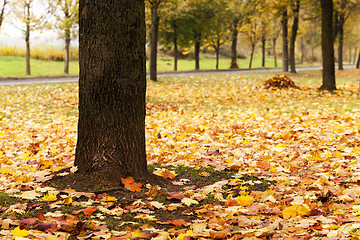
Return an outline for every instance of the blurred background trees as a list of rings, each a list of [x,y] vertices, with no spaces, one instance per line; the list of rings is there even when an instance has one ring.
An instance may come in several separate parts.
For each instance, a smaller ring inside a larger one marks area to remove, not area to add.
[[[255,57],[261,64],[256,63],[256,67],[277,67],[281,65],[284,72],[296,72],[296,66],[300,64],[304,66],[315,64],[320,65],[322,60],[321,47],[321,8],[320,1],[314,0],[197,0],[190,1],[181,0],[146,0],[147,47],[147,56],[152,80],[156,80],[156,73],[158,64],[157,58],[168,59],[173,58],[173,71],[179,70],[178,59],[191,59],[195,63],[193,69],[197,70],[201,69],[200,59],[210,58],[215,59],[213,68],[218,69],[222,61],[226,60],[229,68],[238,68],[238,58],[248,58],[248,67],[254,67],[253,61]],[[56,59],[65,61],[64,73],[68,73],[68,62],[74,54],[70,47],[71,40],[77,38],[78,26],[78,0],[1,0],[0,5],[0,22],[12,22],[14,26],[22,30],[28,51],[30,56],[30,32],[37,31],[51,31],[56,32],[58,38],[63,40],[63,56]],[[333,2],[333,37],[335,49],[335,61],[341,70],[344,64],[354,64],[359,62],[360,50],[359,42],[360,38],[358,19],[360,4],[360,0],[327,0]],[[265,63],[271,59],[271,65]]]

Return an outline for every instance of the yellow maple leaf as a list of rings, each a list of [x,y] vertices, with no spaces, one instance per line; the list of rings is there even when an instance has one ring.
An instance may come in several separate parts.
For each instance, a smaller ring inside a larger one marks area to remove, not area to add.
[[[63,201],[62,204],[66,205],[70,205],[73,201],[72,196],[70,196],[66,197]]]
[[[102,200],[102,201],[109,202],[113,202],[117,200],[117,198],[115,197],[111,197],[113,196],[106,195]]]
[[[304,216],[309,214],[310,212],[310,208],[305,204],[301,204],[303,205],[299,205],[296,209],[297,214],[301,216]]]
[[[192,236],[193,235],[193,231],[191,230],[186,230],[188,231],[184,234],[180,234],[179,237],[181,239],[183,239],[187,236]]]
[[[297,211],[296,210],[298,206],[299,205],[294,205],[292,206],[291,206],[283,210],[282,214],[284,219],[288,219],[294,217],[298,216],[297,215]]]
[[[240,206],[248,206],[252,204],[253,204],[254,200],[254,198],[253,197],[249,195],[244,195],[246,196],[239,196],[237,197],[237,201]]]
[[[29,233],[28,231],[24,229],[25,230],[21,230],[19,226],[17,227],[13,230],[12,231],[12,235],[16,237],[26,237]]]
[[[50,202],[58,200],[57,199],[57,195],[58,194],[54,193],[49,192],[49,193],[45,195],[42,199],[46,201],[50,201]]]

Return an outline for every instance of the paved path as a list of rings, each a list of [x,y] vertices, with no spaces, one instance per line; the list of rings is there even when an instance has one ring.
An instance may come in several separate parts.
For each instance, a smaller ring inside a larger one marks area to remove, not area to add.
[[[263,68],[259,69],[252,69],[222,70],[194,71],[182,72],[178,72],[158,73],[158,77],[182,76],[204,75],[225,74],[236,74],[256,72],[281,72],[281,69],[272,69]],[[44,77],[38,78],[16,79],[10,79],[12,78],[0,80],[0,85],[17,85],[30,84],[53,83],[76,82],[80,79],[76,76],[74,77],[50,77],[48,78]],[[308,67],[304,68],[298,68],[297,71],[320,70],[323,68],[321,67]],[[355,68],[355,65],[348,65],[343,68]],[[149,77],[149,74],[146,75]]]

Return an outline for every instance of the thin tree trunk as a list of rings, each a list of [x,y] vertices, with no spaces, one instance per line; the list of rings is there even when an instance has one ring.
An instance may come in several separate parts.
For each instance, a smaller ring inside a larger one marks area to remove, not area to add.
[[[252,64],[255,47],[255,44],[252,43],[251,49],[251,53],[249,65],[249,69],[253,68],[252,67]]]
[[[322,85],[320,89],[325,90],[331,91],[336,90],[335,70],[334,47],[333,40],[334,42],[333,33],[333,0],[321,0],[322,17],[322,26],[321,35],[322,45],[321,43],[322,49],[322,60],[323,64],[322,79]]]
[[[349,64],[353,63],[352,62],[352,49],[353,48],[349,47]]]
[[[235,69],[239,68],[238,64],[237,63],[237,44],[238,28],[237,30],[239,19],[238,21],[237,19],[233,21],[232,26],[231,44],[231,61],[230,68],[234,68]]]
[[[31,53],[30,52],[30,26],[27,26],[27,28],[25,34],[26,50],[26,75],[30,76],[31,75],[30,62]]]
[[[70,54],[70,44],[71,40],[70,35],[70,29],[67,29],[65,32],[65,63],[64,72],[65,74],[69,74],[69,70]]]
[[[265,67],[265,59],[266,55],[265,57],[266,51],[266,39],[264,35],[261,40],[262,44],[262,67]]]
[[[275,37],[273,37],[273,48],[274,62],[274,66],[277,67],[278,66],[277,61],[276,45],[277,38]]]
[[[359,51],[356,64],[356,69],[359,69],[360,67],[360,51]]]
[[[305,52],[305,47],[303,37],[301,37],[301,64],[305,63],[304,62]]]
[[[344,28],[343,30],[344,23],[344,19],[343,14],[340,14],[339,24],[338,31],[339,36],[338,49],[338,68],[339,70],[343,70],[343,51],[344,33]]]
[[[145,111],[146,77],[145,46],[146,42],[145,29],[145,9],[144,0],[103,1],[81,0],[79,10],[80,15],[79,38],[80,66],[79,89],[79,110],[78,137],[75,158],[75,164],[79,169],[78,174],[88,173],[93,175],[97,173],[118,183],[122,177],[132,176],[136,178],[146,178],[150,175],[147,170],[145,143]]]
[[[295,51],[295,46],[297,34],[299,23],[299,18],[300,4],[300,0],[298,0],[294,3],[295,5],[293,9],[294,14],[294,18],[292,28],[290,43],[290,69],[291,73],[296,73]]]
[[[195,70],[199,70],[200,68],[200,49],[201,43],[200,44],[201,39],[200,41],[201,35],[199,34],[197,34],[195,38]]]
[[[288,17],[287,10],[284,10],[282,16],[282,21],[281,19],[282,27],[282,61],[283,59],[282,68],[283,72],[287,72],[289,71],[288,64],[289,66],[288,57]]]
[[[8,2],[7,0],[3,0],[3,3],[0,15],[0,28],[1,30],[2,23],[4,19],[4,15],[6,6]]]
[[[218,36],[217,42],[216,49],[215,47],[216,53],[216,70],[220,69],[219,68],[219,60],[220,46],[220,40]]]
[[[173,24],[174,34],[174,71],[177,71],[178,69],[178,50],[177,37],[178,39],[177,32],[177,24]]]
[[[356,63],[356,59],[357,55],[358,47],[355,47],[355,51],[353,60],[352,64],[355,64]]]
[[[158,3],[155,3],[151,5],[151,22],[152,20],[151,26],[151,30],[150,57],[150,80],[155,81],[157,81],[157,52],[158,36],[159,22],[158,7]]]

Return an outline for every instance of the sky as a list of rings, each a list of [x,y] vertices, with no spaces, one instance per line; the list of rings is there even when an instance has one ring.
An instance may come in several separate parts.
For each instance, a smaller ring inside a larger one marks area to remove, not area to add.
[[[24,33],[20,30],[10,23],[4,22],[1,29],[0,34],[0,46],[25,46]],[[57,38],[57,34],[51,31],[47,30],[42,33],[38,31],[34,31],[30,33],[30,44],[33,46],[40,46],[44,45],[49,46],[60,46],[64,45],[63,40]],[[71,43],[73,45],[77,45],[76,40]]]

